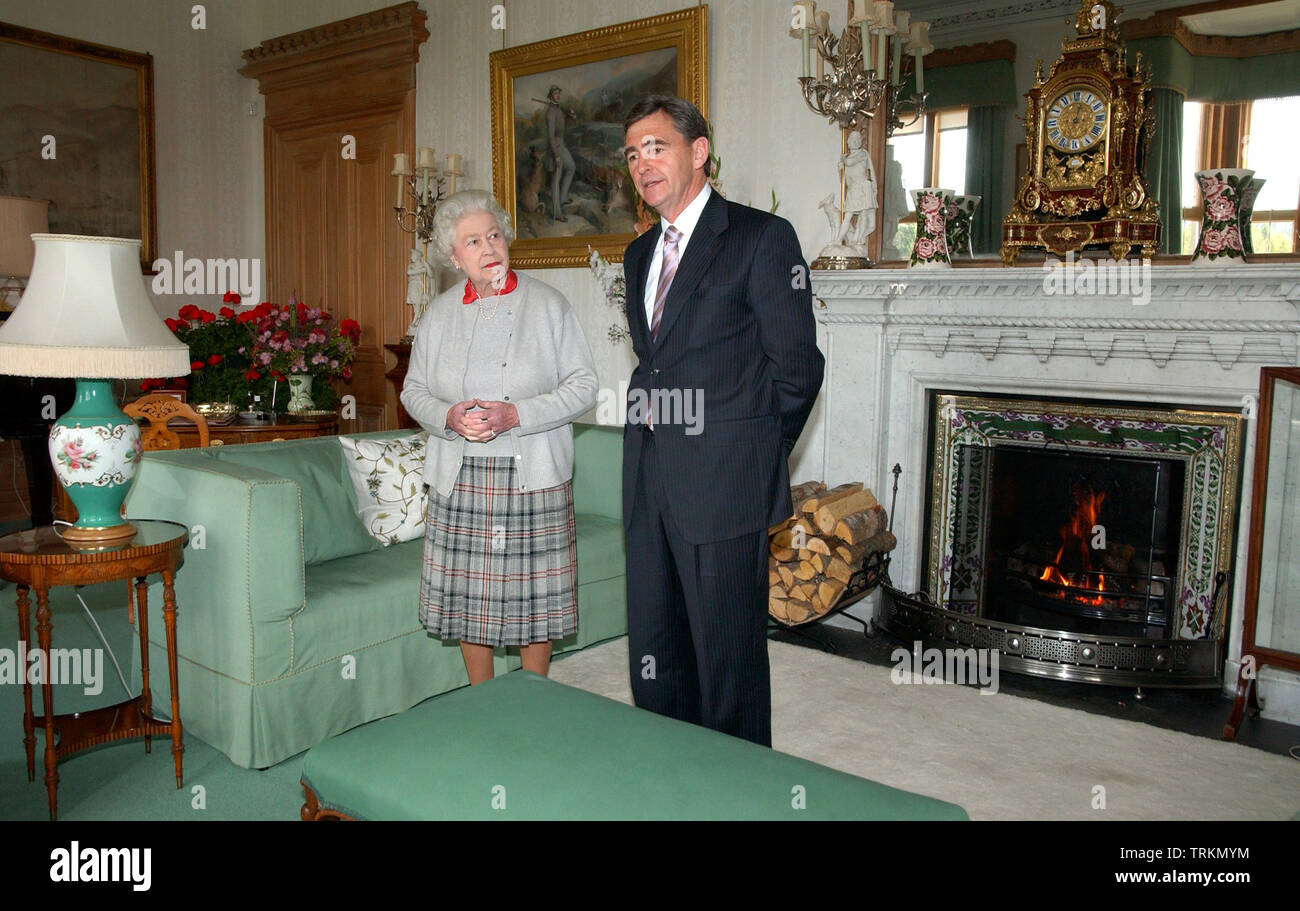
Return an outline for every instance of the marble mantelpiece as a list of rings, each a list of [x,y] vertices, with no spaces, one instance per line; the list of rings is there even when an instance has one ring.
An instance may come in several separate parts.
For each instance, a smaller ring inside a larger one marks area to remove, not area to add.
[[[933,390],[1040,397],[1145,402],[1244,410],[1252,416],[1261,366],[1300,364],[1300,263],[1227,267],[1164,265],[1150,269],[1148,294],[1064,294],[1045,268],[966,268],[932,271],[891,269],[811,273],[819,344],[828,362],[823,392],[791,461],[792,479],[864,480],[887,504],[893,464],[903,466],[894,526],[899,542],[890,573],[896,585],[909,591],[921,588],[929,393]],[[1300,724],[1300,678],[1267,669],[1261,677],[1261,692],[1273,698],[1265,714]],[[1243,573],[1234,573],[1227,680],[1235,680],[1245,585]],[[1248,529],[1255,423],[1247,421],[1239,529]],[[1236,550],[1237,567],[1245,567],[1247,541],[1242,530]]]

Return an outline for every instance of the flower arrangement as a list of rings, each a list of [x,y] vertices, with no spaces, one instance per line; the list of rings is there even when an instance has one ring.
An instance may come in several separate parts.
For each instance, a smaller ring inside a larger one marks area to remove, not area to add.
[[[269,407],[275,382],[284,383],[290,374],[304,374],[325,379],[350,380],[361,329],[356,320],[346,319],[335,325],[333,317],[319,308],[309,308],[292,297],[288,305],[276,306],[267,302],[238,314],[233,308],[242,298],[231,291],[223,297],[223,306],[215,313],[191,305],[181,308],[177,318],[164,321],[180,341],[189,346],[192,358],[190,377],[144,380],[140,389],[145,392],[161,388],[187,388],[190,402],[231,402],[243,406],[250,395],[258,394]],[[333,407],[338,394],[325,382],[314,395],[322,408]],[[282,386],[275,397],[276,411],[286,410],[290,394]]]
[[[320,308],[310,308],[292,296],[288,304],[277,306],[265,302],[235,318],[248,328],[251,337],[247,349],[249,365],[244,378],[249,382],[255,382],[267,374],[277,381],[285,381],[289,375],[298,374],[330,380],[350,381],[361,330],[356,320],[346,319],[336,324],[332,316]],[[322,383],[322,389],[312,391],[317,405],[325,408],[332,407],[338,397],[332,386]]]
[[[621,314],[621,320],[608,326],[607,336],[611,344],[618,344],[630,338],[626,305],[626,283],[622,267],[608,262],[595,250],[588,246],[589,254],[589,267],[593,276],[601,286],[608,306],[618,309]]]
[[[242,402],[247,393],[247,384],[242,377],[248,363],[242,354],[242,346],[246,345],[248,332],[238,323],[235,311],[229,304],[239,304],[240,296],[232,292],[225,295],[222,306],[216,314],[191,304],[181,308],[177,318],[164,321],[178,339],[189,347],[192,359],[190,377],[170,380],[152,379],[143,381],[140,388],[145,392],[160,388],[188,387],[188,398],[194,402]]]

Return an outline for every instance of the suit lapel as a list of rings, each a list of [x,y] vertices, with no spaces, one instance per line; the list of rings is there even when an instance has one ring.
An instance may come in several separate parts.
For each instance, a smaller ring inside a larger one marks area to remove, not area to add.
[[[641,236],[629,246],[631,280],[625,288],[625,301],[629,326],[635,337],[643,340],[648,351],[651,342],[645,314],[645,286],[649,269],[649,262],[654,250],[655,241],[650,241],[646,234]],[[637,241],[649,241],[638,246]]]
[[[666,300],[656,340],[652,344],[656,349],[668,335],[674,323],[698,285],[708,267],[720,248],[719,237],[727,226],[726,201],[715,191],[711,191],[696,227],[688,242],[686,251],[679,264]]]

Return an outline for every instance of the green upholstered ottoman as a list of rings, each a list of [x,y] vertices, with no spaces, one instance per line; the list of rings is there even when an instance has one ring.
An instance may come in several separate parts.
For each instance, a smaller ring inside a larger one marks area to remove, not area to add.
[[[302,780],[306,798],[302,818],[567,820],[574,819],[851,819],[856,820],[967,819],[965,812],[956,805],[894,789],[700,727],[669,719],[519,670],[475,687],[466,687],[431,699],[405,712],[361,726],[315,746],[305,757]]]

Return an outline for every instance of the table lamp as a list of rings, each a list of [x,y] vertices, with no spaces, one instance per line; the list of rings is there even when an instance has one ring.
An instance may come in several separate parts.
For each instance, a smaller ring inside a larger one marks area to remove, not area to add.
[[[48,232],[48,200],[6,196],[0,196],[0,310],[12,310],[20,299],[25,279],[30,275],[34,254],[34,249],[31,234]]]
[[[136,532],[121,516],[121,506],[134,479],[141,451],[139,426],[119,409],[113,397],[111,379],[183,375],[190,371],[189,349],[168,330],[152,305],[140,268],[141,240],[34,233],[35,256],[30,278],[19,305],[0,329],[0,373],[21,376],[75,378],[77,395],[71,408],[54,423],[48,443],[54,471],[80,514],[76,523],[62,531],[63,539],[79,547],[110,547],[125,544]]]

